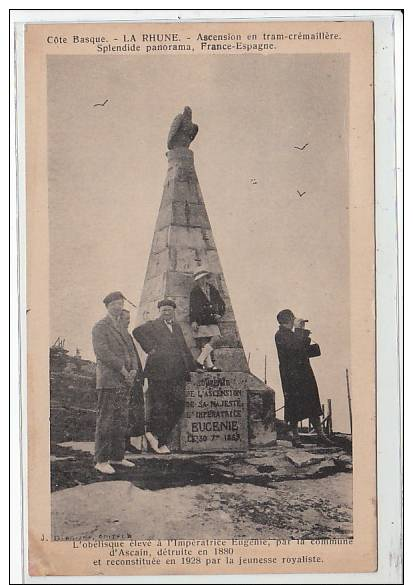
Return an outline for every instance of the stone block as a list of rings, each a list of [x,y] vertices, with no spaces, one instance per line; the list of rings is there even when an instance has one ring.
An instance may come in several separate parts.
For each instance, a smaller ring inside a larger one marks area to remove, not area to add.
[[[326,455],[318,455],[310,454],[304,451],[294,451],[296,452],[291,452],[285,455],[286,459],[292,463],[295,467],[300,468],[306,467],[317,463],[318,464],[326,460]]]
[[[240,348],[217,348],[214,352],[215,357],[216,365],[226,372],[249,372],[249,370],[244,350]]]
[[[166,184],[165,185],[161,203],[161,208],[168,206],[177,201],[184,203],[186,202],[194,204],[201,204],[202,202],[200,198],[198,185],[194,182],[193,177],[189,182],[185,177],[185,173],[188,177],[187,171],[178,171],[178,172],[169,176]]]
[[[219,343],[219,347],[223,347],[242,348],[242,345],[238,330],[235,321],[221,321],[219,325],[220,331],[222,336]]]
[[[164,298],[166,288],[165,284],[166,278],[166,273],[161,273],[161,274],[152,278],[145,279],[144,286],[141,297],[141,302],[151,301],[158,300]]]
[[[169,227],[166,227],[161,230],[155,231],[152,244],[151,251],[151,255],[156,254],[164,250],[168,247],[169,233]]]
[[[173,248],[180,248],[205,249],[207,248],[203,236],[203,230],[197,227],[193,228],[192,227],[188,228],[183,226],[170,226],[170,233],[168,245]]]
[[[275,422],[275,392],[261,380],[253,374],[249,374],[247,382],[248,390],[249,435],[250,445],[251,448],[260,448],[273,446],[277,444],[277,436]]]
[[[191,380],[186,387],[186,402],[184,415],[181,421],[181,447],[182,451],[200,452],[229,451],[246,451],[248,447],[247,377],[243,373],[232,372],[224,372],[217,374],[211,373],[191,374]]]
[[[217,251],[214,249],[206,249],[206,257],[202,265],[204,266],[212,272],[216,274],[222,274],[222,268],[220,260]]]
[[[190,291],[193,285],[193,279],[192,275],[180,272],[169,271],[166,273],[165,296],[170,297],[185,297],[189,299]]]
[[[170,268],[175,271],[190,273],[191,275],[197,271],[200,265],[204,266],[205,264],[206,252],[203,250],[199,250],[195,248],[185,247],[176,247],[170,248],[171,252],[171,259]]]
[[[162,207],[159,213],[157,225],[157,230],[168,225],[176,225],[186,227],[198,227],[210,230],[211,228],[209,220],[206,211],[205,206],[197,203],[191,203],[187,200],[183,201],[173,201],[170,205]]]
[[[261,420],[257,420],[251,417],[250,411],[249,414],[249,445],[251,449],[267,448],[277,446],[277,434],[274,425],[267,425]]]
[[[172,204],[162,205],[159,210],[157,220],[155,226],[155,232],[162,230],[167,227],[169,227],[172,223]]]
[[[169,248],[165,248],[159,252],[155,254],[151,254],[149,257],[145,279],[150,279],[160,275],[168,270],[170,265],[170,253]]]

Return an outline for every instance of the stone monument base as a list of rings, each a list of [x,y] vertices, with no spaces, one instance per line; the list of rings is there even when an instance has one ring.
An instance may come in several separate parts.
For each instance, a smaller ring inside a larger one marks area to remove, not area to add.
[[[233,452],[272,446],[276,445],[275,414],[275,395],[273,390],[252,374],[241,372],[223,372],[221,373],[192,373],[191,378],[186,387],[186,402],[185,411],[179,426],[171,436],[170,446],[173,451],[194,452]]]

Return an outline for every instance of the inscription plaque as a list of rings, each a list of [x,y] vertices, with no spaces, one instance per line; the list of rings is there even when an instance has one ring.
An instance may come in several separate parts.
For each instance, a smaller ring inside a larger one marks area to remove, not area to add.
[[[246,375],[241,372],[223,372],[221,373],[209,373],[191,374],[191,380],[186,387],[186,399],[185,410],[181,424],[181,450],[189,452],[243,451],[248,449],[247,379]]]

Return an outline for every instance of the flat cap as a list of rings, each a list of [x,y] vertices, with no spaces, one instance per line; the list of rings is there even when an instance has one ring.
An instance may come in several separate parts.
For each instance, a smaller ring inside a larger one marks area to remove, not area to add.
[[[170,306],[176,309],[176,303],[171,299],[164,299],[160,301],[159,301],[157,305],[159,309],[163,306]]]
[[[294,315],[292,311],[289,309],[284,309],[277,314],[277,319],[280,324],[284,324],[289,323],[293,318],[294,320]]]
[[[103,300],[103,302],[106,306],[112,302],[118,300],[126,300],[122,292],[118,291],[114,291],[105,296]]]

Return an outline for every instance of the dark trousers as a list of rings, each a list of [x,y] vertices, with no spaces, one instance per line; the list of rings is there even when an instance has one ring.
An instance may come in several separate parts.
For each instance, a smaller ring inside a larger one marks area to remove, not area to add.
[[[309,420],[311,424],[318,434],[323,432],[321,425],[320,417],[311,417]],[[298,433],[298,425],[299,421],[297,420],[291,420],[290,425],[291,429],[293,433]]]
[[[130,387],[116,387],[118,388],[98,389],[98,395],[97,414],[95,438],[95,463],[106,462],[110,460],[119,461],[124,458],[125,450],[125,435],[127,430],[130,392]]]
[[[129,410],[128,429],[126,434],[126,438],[142,436],[145,432],[145,412],[143,388],[141,381],[136,381],[133,385],[130,390]]]
[[[149,380],[147,393],[148,407],[148,413],[147,430],[158,437],[159,446],[166,444],[171,432],[179,421],[184,412],[185,402],[185,387],[186,383],[185,379],[181,378],[176,380]]]

